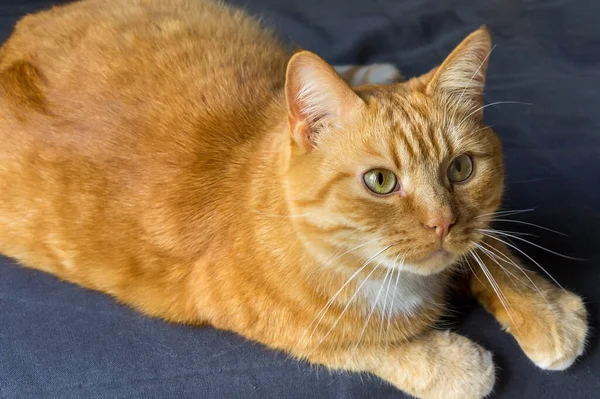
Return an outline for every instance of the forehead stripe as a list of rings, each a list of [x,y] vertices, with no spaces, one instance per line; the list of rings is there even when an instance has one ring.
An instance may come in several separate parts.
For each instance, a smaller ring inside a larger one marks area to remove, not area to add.
[[[396,136],[403,144],[404,148],[408,154],[409,157],[416,158],[419,156],[418,151],[413,145],[411,141],[408,136],[410,132],[408,131],[410,130],[408,126],[404,126],[400,122],[395,122],[393,126],[397,132]],[[408,120],[410,117],[402,105],[398,104],[399,105],[397,111],[403,113],[403,119]]]

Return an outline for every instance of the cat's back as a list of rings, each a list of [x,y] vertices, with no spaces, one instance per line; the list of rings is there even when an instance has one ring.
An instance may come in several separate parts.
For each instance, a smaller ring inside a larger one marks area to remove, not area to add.
[[[118,134],[119,147],[126,148],[129,138],[139,145],[140,133],[151,139],[159,138],[161,127],[177,122],[181,129],[207,130],[223,124],[229,125],[229,136],[234,136],[241,130],[246,134],[253,129],[236,129],[242,122],[252,123],[283,86],[285,67],[289,54],[270,33],[240,10],[214,2],[201,0],[128,0],[116,2],[101,0],[86,0],[25,17],[18,23],[12,35],[0,51],[0,65],[2,85],[1,99],[12,112],[7,117],[17,116],[18,120],[36,119],[33,113],[54,116],[53,121],[62,118],[62,137],[65,137],[64,123],[73,123],[72,135],[84,135],[93,142],[99,135],[90,131],[101,130],[104,135]],[[108,143],[103,138],[99,148]],[[48,128],[44,138],[49,139]]]
[[[288,52],[270,33],[242,11],[220,4],[201,0],[86,0],[24,17],[0,51],[0,232],[0,252],[32,265],[61,264],[67,277],[69,265],[113,264],[115,268],[153,263],[153,259],[140,257],[150,249],[168,255],[193,258],[228,226],[226,221],[239,206],[243,183],[248,180],[250,157],[266,125],[279,110]],[[97,289],[98,285],[78,279],[82,282]]]

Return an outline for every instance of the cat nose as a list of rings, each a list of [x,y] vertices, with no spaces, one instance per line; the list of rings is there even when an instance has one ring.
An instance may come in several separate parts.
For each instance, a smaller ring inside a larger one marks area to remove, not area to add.
[[[445,238],[448,234],[451,228],[456,222],[456,216],[452,215],[440,216],[435,216],[429,219],[423,224],[424,226],[435,230],[435,234],[441,238]]]

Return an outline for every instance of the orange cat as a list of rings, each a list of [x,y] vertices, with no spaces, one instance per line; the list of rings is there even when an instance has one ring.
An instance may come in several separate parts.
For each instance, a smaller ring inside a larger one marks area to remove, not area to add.
[[[442,312],[451,273],[470,263],[470,290],[515,338],[531,360],[544,369],[565,369],[582,353],[587,330],[583,301],[527,270],[513,278],[501,270],[518,262],[498,238],[484,234],[499,205],[504,183],[500,141],[482,121],[482,92],[490,47],[489,32],[483,27],[467,37],[437,69],[404,83],[351,87],[323,60],[306,50],[293,55],[253,19],[240,10],[204,1],[166,0],[86,0],[23,18],[0,54],[0,252],[28,266],[107,294],[149,315],[174,322],[213,325],[331,369],[373,373],[413,396],[428,398],[479,398],[492,391],[495,376],[491,353],[456,333],[432,329]],[[339,69],[349,81],[367,73],[346,67]],[[384,81],[400,76],[386,65],[380,69]]]

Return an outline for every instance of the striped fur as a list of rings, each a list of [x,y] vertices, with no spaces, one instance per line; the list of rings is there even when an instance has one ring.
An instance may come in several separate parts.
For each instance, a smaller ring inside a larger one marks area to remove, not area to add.
[[[152,317],[185,324],[211,325],[330,369],[373,373],[414,397],[478,399],[492,391],[495,375],[491,354],[462,335],[433,329],[445,309],[445,292],[453,286],[451,278],[459,259],[475,248],[499,284],[488,282],[480,270],[466,273],[470,290],[515,337],[528,356],[543,369],[567,368],[582,351],[586,332],[585,311],[579,297],[559,289],[533,273],[527,274],[548,300],[527,284],[514,285],[476,245],[486,243],[517,265],[507,247],[484,240],[477,228],[488,227],[490,215],[498,208],[504,183],[500,142],[478,112],[491,41],[485,27],[473,33],[435,70],[402,83],[394,67],[338,68],[350,85],[330,66],[310,51],[291,54],[274,36],[241,10],[204,0],[84,0],[23,18],[0,53],[0,252],[27,266],[106,294]],[[392,195],[376,196],[365,187],[363,174],[373,168],[388,168],[400,181]],[[465,153],[474,158],[474,174],[466,182],[451,184],[446,173],[452,160]],[[456,222],[445,236],[432,223],[436,218]],[[496,293],[497,284],[514,306],[510,315]]]

